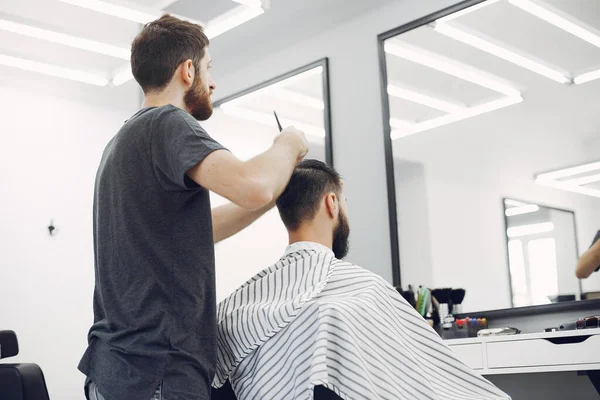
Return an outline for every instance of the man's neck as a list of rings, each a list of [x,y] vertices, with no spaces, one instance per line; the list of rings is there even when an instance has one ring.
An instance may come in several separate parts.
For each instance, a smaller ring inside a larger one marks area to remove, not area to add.
[[[183,93],[177,93],[177,91],[170,88],[167,88],[160,92],[151,92],[146,94],[142,106],[143,108],[152,107],[159,107],[171,104],[172,105],[180,108],[186,110],[185,104],[183,100]]]
[[[302,226],[294,232],[288,230],[289,238],[289,244],[291,245],[298,242],[311,242],[320,244],[332,250],[332,233],[326,234],[327,230],[319,229],[315,227],[309,226]]]

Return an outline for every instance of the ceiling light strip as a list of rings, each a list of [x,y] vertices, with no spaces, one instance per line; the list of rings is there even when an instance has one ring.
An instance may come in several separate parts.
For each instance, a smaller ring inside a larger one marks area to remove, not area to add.
[[[253,99],[263,95],[268,95],[272,91],[289,86],[290,85],[314,76],[319,75],[323,72],[323,66],[319,66],[295,75],[291,77],[274,83],[266,87],[254,91],[245,95],[236,98],[222,104],[226,106],[238,106],[247,103]]]
[[[527,205],[527,203],[525,203],[518,201],[510,199],[505,199],[504,201],[505,205],[510,206],[517,207],[525,205]]]
[[[600,182],[600,174],[593,174],[595,175],[590,175],[579,178],[571,179],[563,181],[568,184],[579,186],[582,186],[587,185],[593,183]]]
[[[276,124],[275,120],[271,114],[250,110],[227,104],[223,104],[219,107],[225,114],[236,117],[270,126],[276,128]],[[309,124],[284,118],[281,118],[282,124],[286,126],[293,126],[302,131],[308,136],[311,136],[322,139],[325,137],[325,129]]]
[[[38,28],[27,25],[0,19],[0,30],[2,30],[45,41],[59,44],[83,50],[119,58],[129,61],[130,55],[130,50],[128,49],[78,37]]]
[[[277,88],[268,92],[268,94],[278,99],[294,103],[299,105],[318,110],[324,110],[324,102],[317,98],[303,94],[290,90],[282,88]]]
[[[487,0],[462,10],[441,18],[435,22],[448,22],[455,19],[471,13],[498,2],[502,0]]]
[[[427,130],[433,129],[445,125],[490,112],[519,103],[523,101],[522,96],[517,96],[513,97],[507,97],[503,98],[465,109],[460,112],[446,115],[417,123],[404,129],[399,129],[391,131],[391,136],[392,140],[407,136]]]
[[[208,38],[211,39],[220,35],[264,13],[264,11],[261,7],[241,5],[209,21],[206,26],[205,31]]]
[[[558,189],[571,192],[590,196],[600,198],[600,190],[575,185],[550,179],[541,179],[538,177],[535,181],[536,184],[547,187],[552,188]]]
[[[383,46],[386,52],[397,57],[416,63],[447,74],[508,96],[519,96],[520,92],[516,89],[507,85],[485,73],[465,64],[458,62],[454,60],[425,50],[418,47],[412,46],[405,44],[400,45],[388,42]]]
[[[435,24],[435,31],[453,39],[461,42],[505,60],[514,64],[560,83],[570,83],[571,79],[561,72],[541,64],[526,57],[520,55],[505,48],[455,27],[445,24]]]
[[[98,86],[105,86],[109,84],[109,80],[103,76],[86,72],[33,61],[15,57],[0,54],[0,65],[3,65],[16,68],[27,71],[39,73],[50,76],[58,77],[71,80],[90,84]]]
[[[581,84],[589,82],[595,80],[600,79],[600,69],[592,71],[585,73],[584,73],[576,77],[575,76],[574,83],[577,84]]]
[[[83,8],[115,17],[142,24],[145,24],[154,20],[160,17],[161,13],[152,11],[144,11],[122,6],[104,1],[98,0],[59,0],[59,1]]]
[[[391,96],[406,100],[448,113],[454,113],[463,111],[466,107],[447,101],[430,96],[405,88],[390,84],[387,88],[387,93]]]
[[[510,208],[505,210],[505,215],[508,217],[520,215],[537,212],[540,209],[538,205],[528,204],[529,205],[524,205]]]
[[[600,47],[600,36],[578,24],[569,20],[537,3],[527,0],[509,0],[509,3],[565,31],[595,46]]]
[[[507,236],[510,238],[520,237],[525,236],[544,233],[550,232],[554,230],[554,223],[550,222],[545,222],[543,223],[534,224],[509,227],[507,230]]]
[[[558,170],[550,172],[539,174],[536,178],[543,180],[555,180],[583,174],[591,172],[600,170],[600,161],[584,164],[573,167],[565,168]]]

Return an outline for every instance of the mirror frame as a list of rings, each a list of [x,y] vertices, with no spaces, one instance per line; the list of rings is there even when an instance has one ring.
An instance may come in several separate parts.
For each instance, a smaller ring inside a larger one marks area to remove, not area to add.
[[[486,0],[466,0],[453,5],[380,34],[377,36],[380,71],[381,94],[383,121],[384,149],[386,170],[389,222],[390,242],[393,278],[393,285],[401,287],[401,270],[398,227],[396,194],[393,152],[391,134],[391,128],[389,123],[390,117],[390,110],[389,99],[387,91],[388,81],[387,75],[386,54],[384,48],[384,43],[388,39],[430,23],[445,16],[459,11],[485,1]]]
[[[268,80],[252,86],[213,102],[213,108],[219,107],[222,104],[237,98],[248,94],[304,72],[320,66],[323,68],[322,77],[322,84],[324,108],[325,150],[325,161],[328,165],[333,166],[333,145],[332,138],[331,115],[329,76],[329,59],[326,57]]]
[[[507,233],[508,227],[508,218],[505,213],[505,200],[513,200],[529,204],[534,204],[540,207],[571,213],[573,217],[574,236],[575,240],[576,254],[579,255],[579,245],[577,231],[577,222],[575,211],[538,203],[538,202],[519,199],[512,197],[502,197],[502,213],[504,221],[504,232],[506,255],[506,260],[509,280],[508,282],[508,286],[510,297],[511,308],[532,307],[541,306],[539,305],[515,307],[513,299],[512,278],[510,270],[510,259],[508,247],[509,238]],[[576,301],[580,301],[583,294],[583,290],[581,280],[577,278],[579,291],[579,300],[576,295]],[[574,260],[575,264],[578,260]]]

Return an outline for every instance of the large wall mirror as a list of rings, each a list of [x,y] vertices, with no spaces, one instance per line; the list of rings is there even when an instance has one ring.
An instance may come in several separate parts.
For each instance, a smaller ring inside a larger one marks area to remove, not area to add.
[[[393,260],[400,279],[395,283],[467,289],[462,309],[466,312],[532,305],[579,298],[600,289],[600,273],[580,282],[574,276],[578,257],[585,251],[600,228],[600,65],[600,8],[597,0],[490,0],[465,2],[380,35],[380,53]]]
[[[305,133],[309,143],[309,151],[307,158],[317,159],[332,165],[332,155],[329,100],[328,69],[327,59],[323,59],[213,103],[214,112],[212,117],[203,123],[214,138],[220,142],[241,159],[248,159],[268,149],[279,132],[273,111],[275,110],[283,127],[293,125]],[[278,261],[288,244],[287,232],[280,219],[277,210],[273,209],[263,216],[247,229],[215,246],[217,290],[218,300],[223,299],[253,275]],[[224,204],[227,200],[211,192],[211,206],[215,207]]]

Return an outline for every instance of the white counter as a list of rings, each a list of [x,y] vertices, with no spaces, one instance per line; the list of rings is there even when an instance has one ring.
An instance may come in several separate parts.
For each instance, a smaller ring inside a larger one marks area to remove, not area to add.
[[[568,371],[583,371],[600,370],[600,329],[587,329],[581,330],[502,336],[483,337],[447,340],[445,342],[462,361],[483,375],[517,374]]]

